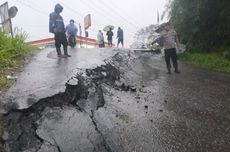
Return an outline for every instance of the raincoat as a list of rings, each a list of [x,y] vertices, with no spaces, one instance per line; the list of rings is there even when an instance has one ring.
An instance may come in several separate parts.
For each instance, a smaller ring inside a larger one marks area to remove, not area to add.
[[[59,14],[62,12],[63,8],[60,4],[56,4],[55,7],[54,12],[53,12],[48,16],[50,17],[49,20],[49,32],[52,33],[62,33],[64,32],[65,34],[65,27],[62,16]]]

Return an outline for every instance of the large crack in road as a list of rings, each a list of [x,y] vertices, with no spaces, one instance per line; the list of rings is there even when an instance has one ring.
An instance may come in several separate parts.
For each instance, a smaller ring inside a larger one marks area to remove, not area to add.
[[[32,152],[49,151],[51,150],[60,152],[63,151],[69,151],[67,150],[62,150],[63,147],[59,146],[57,142],[53,136],[51,141],[46,139],[39,135],[38,131],[45,113],[47,119],[49,113],[54,116],[51,111],[54,111],[58,109],[63,111],[67,109],[70,109],[78,113],[84,113],[83,117],[90,118],[95,130],[100,138],[97,142],[100,141],[100,143],[93,144],[92,152],[103,152],[101,151],[111,152],[113,151],[107,143],[103,135],[100,131],[97,126],[97,122],[94,117],[94,111],[98,110],[99,108],[104,106],[105,102],[103,94],[102,85],[103,83],[112,86],[117,89],[119,88],[124,89],[125,87],[124,83],[118,87],[115,83],[115,81],[120,79],[120,72],[115,66],[111,64],[111,61],[119,59],[121,56],[117,53],[109,62],[108,60],[106,65],[103,65],[94,69],[87,69],[85,73],[81,73],[74,76],[66,83],[66,87],[65,92],[61,93],[42,99],[35,103],[27,109],[12,109],[7,112],[3,117],[3,121],[6,129],[3,139],[6,151],[14,152],[27,151]],[[84,147],[83,149],[78,149],[78,151],[85,151]],[[90,143],[96,142],[91,139]],[[70,116],[68,120],[73,120]],[[58,118],[51,118],[54,119],[60,119]],[[93,134],[96,133],[92,130]],[[88,151],[90,148],[88,146]],[[56,148],[49,148],[54,147]]]
[[[175,74],[167,75],[165,69],[162,59],[158,56],[153,54],[136,54],[128,50],[120,52],[105,60],[105,64],[92,69],[81,70],[77,69],[75,75],[66,82],[65,91],[46,98],[41,99],[28,108],[24,109],[20,109],[13,104],[6,105],[5,107],[11,110],[4,114],[3,121],[6,129],[0,142],[4,145],[5,151],[14,152],[127,152],[139,151],[141,152],[196,151],[208,151],[212,152],[227,151],[230,149],[230,137],[229,128],[230,124],[229,113],[229,85],[227,85],[230,79],[228,74],[217,73],[208,71],[204,71],[187,65],[181,68],[183,72],[179,75]]]

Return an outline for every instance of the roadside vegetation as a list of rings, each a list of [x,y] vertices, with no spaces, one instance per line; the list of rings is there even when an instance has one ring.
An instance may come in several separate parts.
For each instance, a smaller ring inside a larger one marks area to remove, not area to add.
[[[27,34],[21,30],[17,29],[14,30],[14,37],[13,37],[9,34],[5,33],[0,27],[0,95],[1,95],[3,91],[10,87],[14,80],[14,79],[9,78],[9,76],[13,77],[23,64],[26,57],[32,53],[35,48],[25,43],[25,39],[27,38]],[[0,139],[3,134],[3,127],[1,115],[0,116]],[[0,145],[0,152],[2,148],[1,142]]]
[[[228,0],[213,1],[187,0],[168,0],[168,4],[166,8],[166,11],[169,16],[170,20],[173,24],[180,38],[180,41],[187,46],[187,52],[181,56],[181,59],[187,62],[203,67],[214,70],[230,72],[230,25],[229,27],[230,22],[229,18],[230,14],[230,1]]]
[[[18,29],[15,29],[14,35],[13,39],[12,36],[4,32],[0,29],[0,91],[1,91],[9,87],[12,83],[12,79],[7,79],[7,75],[12,76],[17,68],[19,68],[22,63],[25,56],[29,53],[32,48],[32,47],[26,44],[25,41],[27,34]]]
[[[0,94],[8,88],[10,87],[14,80],[15,79],[10,79],[9,76],[13,76],[17,73],[16,72],[20,67],[23,63],[25,58],[34,48],[25,43],[25,39],[27,38],[27,34],[18,29],[15,29],[14,33],[14,37],[6,33],[0,29]],[[1,115],[0,116],[0,137],[2,136],[3,132],[3,127]],[[0,142],[0,150],[1,148],[2,144]]]
[[[208,53],[186,52],[184,53],[179,55],[179,59],[185,62],[199,66],[206,69],[210,69],[212,70],[226,72],[230,72],[230,60],[229,60],[225,58],[221,55],[217,53]]]
[[[221,71],[230,72],[229,68],[230,58],[230,22],[229,18],[230,14],[230,0],[222,0],[216,1],[206,0],[168,0],[165,11],[162,14],[161,19],[168,17],[169,20],[175,28],[178,34],[181,43],[186,45],[186,51],[184,54],[180,55],[180,59],[186,62],[197,65],[201,67],[213,70]],[[157,37],[157,33],[155,31],[158,25],[150,25],[146,27],[141,29],[136,33],[135,38],[136,44],[140,41],[144,44],[149,44]],[[158,49],[155,45],[153,49]]]

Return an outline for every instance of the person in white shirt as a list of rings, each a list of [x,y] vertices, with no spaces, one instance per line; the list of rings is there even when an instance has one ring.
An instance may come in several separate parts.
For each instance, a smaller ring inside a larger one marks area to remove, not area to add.
[[[171,27],[169,22],[165,23],[164,23],[155,31],[159,33],[160,33],[160,37],[156,39],[156,40],[152,42],[152,44],[157,43],[163,47],[164,49],[165,55],[165,59],[168,72],[168,74],[171,74],[171,66],[170,59],[172,59],[175,74],[176,73],[180,73],[179,68],[178,70],[177,56],[176,51],[176,47],[179,48],[179,42],[176,31]]]
[[[97,40],[99,47],[100,48],[104,47],[104,37],[102,32],[101,31],[100,29],[97,35]]]

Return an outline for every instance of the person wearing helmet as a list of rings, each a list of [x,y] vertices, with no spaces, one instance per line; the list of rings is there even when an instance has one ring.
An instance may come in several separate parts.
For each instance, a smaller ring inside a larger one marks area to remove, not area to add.
[[[72,18],[70,21],[70,22],[66,27],[66,33],[68,38],[68,42],[71,47],[74,48],[76,44],[76,38],[78,30],[74,23],[75,22]]]
[[[67,57],[71,57],[68,53],[67,46],[68,44],[65,32],[65,27],[62,16],[59,14],[63,11],[63,7],[59,4],[56,4],[54,10],[49,16],[49,32],[54,34],[55,44],[56,50],[59,57],[61,56],[61,45],[63,45],[64,55]]]

